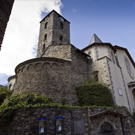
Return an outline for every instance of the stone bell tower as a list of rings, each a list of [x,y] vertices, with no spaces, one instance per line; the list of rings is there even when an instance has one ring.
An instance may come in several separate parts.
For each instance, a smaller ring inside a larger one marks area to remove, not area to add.
[[[55,11],[54,10],[48,14],[42,21],[41,19],[40,26],[39,39],[38,44],[38,48],[37,57],[41,57],[42,55],[45,51],[49,45],[59,45],[70,44],[70,22],[68,21],[63,17]]]

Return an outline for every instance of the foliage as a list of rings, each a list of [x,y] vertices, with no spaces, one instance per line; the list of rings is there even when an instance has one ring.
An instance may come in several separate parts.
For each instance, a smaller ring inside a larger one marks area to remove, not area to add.
[[[51,99],[46,97],[47,96],[40,96],[36,94],[32,94],[30,93],[28,94],[11,96],[7,102],[6,104],[2,104],[0,107],[0,123],[5,124],[10,123],[8,122],[12,121],[12,119],[13,111],[18,108],[26,108],[35,107],[50,106],[57,106],[57,103],[52,102],[52,100]]]
[[[66,103],[65,99],[61,99],[61,105],[66,105]]]
[[[81,85],[76,88],[79,102],[81,106],[109,106],[107,107],[111,106],[114,106],[112,95],[110,91],[107,86],[104,85],[98,82],[96,82],[92,80],[92,81],[85,82],[85,83]]]
[[[132,115],[134,120],[135,120],[135,113],[134,111]]]
[[[11,95],[13,91],[8,89],[6,86],[1,88],[0,89],[0,106],[2,104],[5,98],[9,98]]]

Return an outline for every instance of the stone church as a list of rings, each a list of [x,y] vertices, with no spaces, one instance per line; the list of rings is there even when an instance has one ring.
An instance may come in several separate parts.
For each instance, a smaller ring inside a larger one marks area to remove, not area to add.
[[[85,47],[81,50],[70,44],[70,22],[53,10],[53,11],[48,14],[40,23],[39,41],[38,44],[37,58],[31,59],[21,63],[15,68],[16,75],[12,76],[8,79],[9,83],[9,89],[14,90],[13,94],[22,94],[30,92],[35,93],[42,95],[46,95],[49,97],[54,99],[54,101],[59,102],[61,98],[64,98],[69,105],[77,105],[77,98],[75,90],[75,87],[84,81],[89,79],[90,75],[95,76],[99,82],[103,82],[108,84],[114,99],[114,103],[120,106],[126,106],[131,112],[135,111],[135,64],[132,58],[127,49],[122,47],[103,42],[94,34],[88,46]]]
[[[103,42],[94,34],[88,46],[87,46],[80,50],[70,43],[70,22],[53,10],[40,22],[40,27],[37,57],[20,63],[15,69],[15,75],[8,78],[9,90],[14,90],[12,95],[30,93],[42,95],[46,95],[47,97],[52,98],[54,102],[60,103],[61,99],[65,99],[66,103],[72,106],[78,105],[78,101],[75,88],[86,80],[90,80],[90,76],[94,76],[96,80],[107,84],[110,89],[115,104],[119,106],[125,106],[128,108],[129,112],[121,108],[94,108],[90,107],[86,108],[67,108],[51,107],[19,109],[15,111],[13,120],[6,129],[0,127],[0,134],[5,135],[41,135],[111,135],[135,135],[135,126],[133,118],[128,114],[135,111],[135,64],[127,49],[122,47]],[[37,126],[37,120],[38,121],[38,129]]]

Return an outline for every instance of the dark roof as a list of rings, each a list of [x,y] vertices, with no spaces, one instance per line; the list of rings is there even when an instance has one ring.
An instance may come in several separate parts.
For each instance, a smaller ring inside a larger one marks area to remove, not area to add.
[[[125,48],[115,45],[114,48],[122,50],[124,50],[128,56],[134,67],[135,67],[135,65],[134,61],[126,48]]]
[[[4,34],[7,26],[7,22],[8,23],[12,8],[14,1],[15,0],[0,0],[0,51],[1,49],[1,45],[3,40]]]
[[[95,43],[91,44],[81,50],[84,51],[89,48],[90,48],[95,45],[106,45],[110,47],[115,53],[116,51],[116,49],[111,45],[113,44],[107,43]]]
[[[57,13],[57,14],[69,23],[71,23],[69,21],[59,14],[59,13],[54,10],[53,10],[41,20],[40,23],[53,12]]]
[[[16,75],[12,75],[14,76],[10,76],[8,79],[8,82],[12,79],[16,78]]]

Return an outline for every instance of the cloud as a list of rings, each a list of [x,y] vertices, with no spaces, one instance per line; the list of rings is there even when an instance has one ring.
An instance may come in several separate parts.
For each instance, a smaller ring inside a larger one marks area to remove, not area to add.
[[[76,9],[72,9],[73,14],[74,13],[77,13],[77,10]]]
[[[30,59],[36,56],[36,50],[38,42],[39,26],[40,25],[39,22],[40,22],[42,18],[41,14],[43,13],[46,14],[54,9],[55,10],[59,13],[61,14],[61,9],[62,5],[61,0],[42,0],[33,0],[35,1],[29,0],[19,1],[16,0],[13,7],[9,22],[8,23],[5,35],[2,46],[2,50],[0,52],[0,76],[2,77],[5,75],[14,75],[14,70],[17,65],[21,62],[26,61],[24,60]]]

